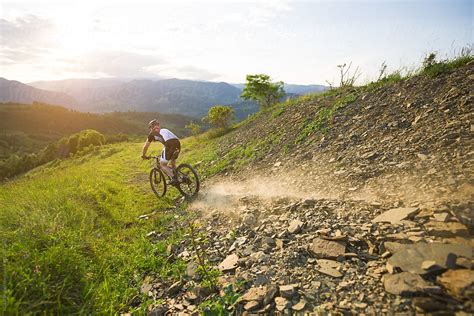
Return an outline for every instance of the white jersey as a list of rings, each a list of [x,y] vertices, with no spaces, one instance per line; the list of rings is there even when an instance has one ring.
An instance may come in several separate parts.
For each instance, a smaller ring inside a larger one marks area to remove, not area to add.
[[[170,130],[162,128],[159,133],[154,132],[150,133],[148,137],[148,141],[154,141],[152,140],[158,141],[164,144],[167,141],[171,139],[178,139],[178,137],[173,133]]]

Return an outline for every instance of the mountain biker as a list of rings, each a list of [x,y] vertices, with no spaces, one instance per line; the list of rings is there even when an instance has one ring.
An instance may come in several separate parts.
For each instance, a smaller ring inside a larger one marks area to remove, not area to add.
[[[142,154],[142,159],[149,159],[150,157],[146,156],[147,151],[150,145],[154,141],[158,141],[164,145],[161,155],[160,159],[160,163],[162,170],[164,170],[171,179],[170,184],[176,184],[178,181],[175,172],[176,164],[176,160],[178,157],[181,149],[181,145],[179,140],[177,136],[167,129],[161,128],[158,119],[153,119],[155,120],[150,121],[148,125],[150,132],[144,144]]]

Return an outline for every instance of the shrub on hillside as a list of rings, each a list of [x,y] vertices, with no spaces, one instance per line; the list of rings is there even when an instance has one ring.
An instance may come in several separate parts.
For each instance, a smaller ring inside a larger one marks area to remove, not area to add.
[[[232,122],[235,116],[233,108],[231,106],[217,105],[211,107],[208,112],[207,116],[203,118],[203,121],[208,123],[217,128],[227,128]]]
[[[94,130],[88,129],[72,135],[68,137],[63,138],[56,142],[48,145],[37,154],[10,155],[10,157],[4,161],[0,161],[0,179],[8,178],[30,170],[36,167],[59,158],[64,158],[68,157],[72,154],[85,154],[104,144],[128,140],[127,135],[118,135],[106,137],[100,133]]]

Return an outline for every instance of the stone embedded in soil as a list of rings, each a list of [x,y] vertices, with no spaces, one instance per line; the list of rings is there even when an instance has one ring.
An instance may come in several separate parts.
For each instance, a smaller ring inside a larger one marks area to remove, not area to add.
[[[248,290],[243,296],[241,296],[239,300],[242,301],[246,302],[253,301],[258,301],[259,303],[263,302],[264,299],[267,293],[267,289],[264,285],[263,287],[253,287]]]
[[[334,241],[325,240],[320,238],[315,238],[312,243],[309,247],[309,251],[314,254],[318,258],[323,258],[333,259],[344,255],[346,246],[342,243]]]
[[[437,280],[441,285],[447,289],[449,293],[461,299],[469,299],[474,300],[474,271],[469,269],[461,269],[457,270],[449,270],[444,273],[440,276],[438,276]]]
[[[449,216],[449,214],[447,213],[437,213],[433,215],[435,221],[444,222],[446,222]]]
[[[279,289],[280,295],[285,298],[292,299],[296,294],[296,290],[297,286],[295,285],[283,285],[279,287]]]
[[[423,313],[427,313],[445,310],[447,306],[445,302],[441,302],[433,298],[429,297],[414,297],[412,301],[412,305],[414,306],[416,310]]]
[[[169,295],[174,295],[178,293],[181,289],[183,285],[181,281],[178,281],[174,283],[169,287],[168,292]]]
[[[260,304],[258,301],[251,301],[247,302],[244,306],[244,309],[247,311],[252,311],[258,308]]]
[[[306,304],[306,301],[304,300],[300,300],[298,303],[292,306],[292,309],[296,311],[301,311],[305,308]]]
[[[383,213],[372,220],[373,223],[382,222],[389,222],[392,224],[396,224],[414,214],[420,209],[415,207],[414,207],[412,208],[397,208],[391,209]]]
[[[246,226],[247,227],[254,227],[256,225],[257,221],[255,215],[248,213],[244,215],[242,219],[242,225]]]
[[[384,275],[383,282],[385,290],[391,294],[400,295],[413,294],[425,291],[432,288],[428,283],[424,280],[419,275],[407,272],[403,272],[398,274],[388,274]]]
[[[276,309],[281,312],[290,307],[290,303],[286,298],[282,297],[276,297],[275,299]]]
[[[450,237],[462,236],[466,237],[469,236],[469,232],[466,226],[460,223],[456,222],[450,222],[444,223],[446,222],[431,221],[424,225],[429,234],[433,236],[449,238]]]
[[[468,269],[473,269],[474,267],[473,261],[467,258],[462,257],[458,257],[455,262],[457,266],[462,267]]]
[[[422,262],[421,267],[424,270],[431,270],[437,268],[436,262],[432,260],[427,260]]]
[[[291,221],[288,228],[288,232],[292,234],[298,233],[300,232],[303,225],[303,221],[302,223],[301,221],[297,219],[292,221]]]
[[[317,261],[317,262],[319,266],[317,270],[322,273],[333,277],[338,278],[342,277],[344,275],[336,268],[340,268],[341,264],[339,262],[331,260],[321,259]]]
[[[218,268],[223,272],[230,271],[234,270],[237,266],[237,265],[239,258],[236,254],[232,254],[228,256],[219,264]]]
[[[274,285],[275,284],[271,284],[266,287],[266,292],[263,299],[263,305],[265,305],[265,306],[271,303],[277,294],[279,290],[278,286]]]
[[[468,257],[472,257],[472,249],[470,246],[463,244],[448,244],[434,243],[430,244],[424,243],[418,243],[410,245],[401,244],[395,252],[387,261],[387,269],[394,268],[399,268],[403,271],[419,274],[427,274],[426,270],[422,269],[422,263],[425,261],[434,261],[437,266],[441,269],[452,268],[456,267],[455,261],[457,256]]]

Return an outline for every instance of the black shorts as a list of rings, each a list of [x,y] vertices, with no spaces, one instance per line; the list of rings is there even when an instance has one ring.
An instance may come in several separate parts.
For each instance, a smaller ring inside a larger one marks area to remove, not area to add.
[[[168,161],[177,159],[179,155],[181,149],[181,145],[179,140],[177,139],[169,139],[169,140],[165,142],[165,146],[161,154],[161,158],[160,161],[163,162],[168,162]]]

